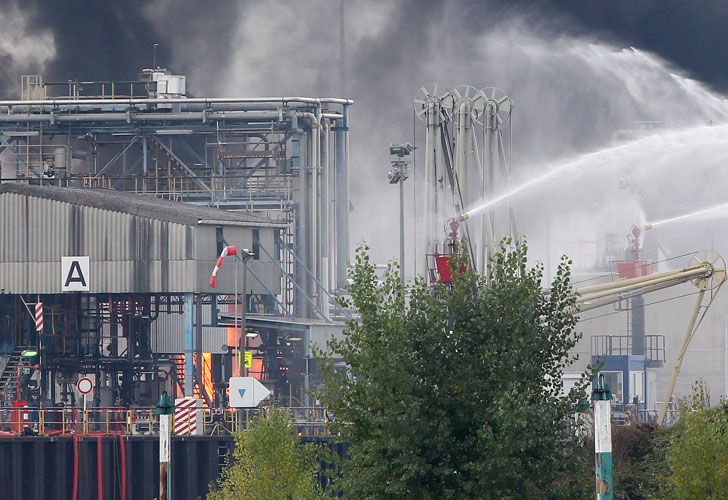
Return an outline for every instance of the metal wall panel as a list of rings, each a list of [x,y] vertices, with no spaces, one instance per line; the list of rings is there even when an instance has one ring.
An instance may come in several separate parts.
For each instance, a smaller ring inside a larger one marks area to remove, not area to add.
[[[91,261],[90,293],[157,293],[212,292],[207,283],[216,259],[215,226],[204,225],[192,226],[119,212],[15,193],[0,193],[0,288],[6,293],[29,294],[61,293],[61,256],[88,255]],[[271,292],[279,293],[280,279],[274,263],[251,262]],[[252,228],[224,225],[223,232],[230,243],[250,248],[252,244]],[[226,272],[222,274],[217,291],[221,293],[232,293],[235,279]],[[272,241],[274,228],[260,228],[261,241]],[[251,278],[247,290],[264,294],[264,288]]]
[[[184,314],[160,314],[151,325],[151,333],[150,344],[153,352],[162,353],[184,353]],[[227,327],[202,327],[202,352],[209,352],[217,354],[226,353],[223,348],[227,340]],[[203,324],[211,324],[211,318],[210,307],[206,305],[203,309],[202,320]]]
[[[197,235],[205,235],[196,239],[196,246],[198,265],[198,289],[210,292],[227,293],[233,293],[235,289],[235,271],[236,259],[231,257],[225,260],[224,267],[217,275],[217,288],[214,290],[208,287],[210,275],[215,265],[217,259],[215,226],[196,227]],[[254,294],[265,294],[269,291],[275,294],[279,294],[281,289],[281,274],[279,266],[275,263],[261,251],[259,260],[250,260],[247,264],[252,272],[248,274],[246,282],[246,292]],[[253,249],[252,228],[233,226],[223,226],[223,236],[229,245],[234,245],[239,249]],[[275,230],[268,228],[259,228],[260,242],[270,254],[274,256],[274,236]],[[238,260],[238,291],[242,293],[242,282],[243,264]],[[251,274],[256,274],[263,284],[258,281]]]
[[[327,342],[333,338],[340,340],[343,338],[343,332],[345,328],[345,325],[341,323],[336,323],[332,324],[310,324],[310,341],[311,347],[322,350],[327,350]]]

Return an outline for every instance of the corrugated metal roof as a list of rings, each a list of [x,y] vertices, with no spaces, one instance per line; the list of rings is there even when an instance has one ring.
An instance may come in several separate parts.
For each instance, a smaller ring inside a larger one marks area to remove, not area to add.
[[[278,229],[270,224],[253,222],[258,217],[115,192],[18,185],[0,185],[0,287],[7,293],[61,293],[64,278],[61,264],[63,256],[90,256],[88,283],[90,293],[173,293],[184,292],[207,293],[230,293],[234,290],[236,273],[229,265],[220,276],[216,291],[209,288],[209,277],[218,256],[215,227],[198,223],[198,217],[220,220],[223,226],[223,237],[237,245],[251,248],[254,228],[260,228],[260,242],[273,248],[274,232]],[[277,264],[264,258],[250,262],[249,269],[264,282],[265,286],[252,279],[247,282],[247,293],[277,292],[280,288],[280,276],[277,272]]]
[[[0,195],[4,193],[14,193],[26,196],[53,200],[80,206],[85,206],[145,217],[188,225],[196,225],[203,221],[219,221],[223,224],[238,225],[254,227],[284,227],[283,223],[277,222],[265,217],[248,213],[225,211],[218,209],[165,200],[149,196],[114,190],[65,188],[52,186],[42,186],[14,183],[2,183],[0,187]]]

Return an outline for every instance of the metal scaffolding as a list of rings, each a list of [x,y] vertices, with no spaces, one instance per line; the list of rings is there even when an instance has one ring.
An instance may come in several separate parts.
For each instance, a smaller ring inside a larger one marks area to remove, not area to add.
[[[0,181],[85,188],[116,189],[229,210],[256,212],[286,223],[274,247],[266,249],[281,263],[282,294],[274,299],[259,298],[258,302],[272,305],[263,312],[329,321],[336,312],[333,297],[345,284],[349,250],[348,223],[349,206],[348,115],[352,101],[347,99],[292,97],[236,98],[194,98],[185,96],[185,78],[162,69],[144,70],[138,80],[121,82],[78,82],[44,83],[40,75],[23,76],[22,99],[0,101]]]
[[[310,380],[311,330],[322,324],[341,329],[340,320],[351,316],[336,304],[336,295],[345,288],[349,251],[349,111],[351,99],[294,97],[232,98],[188,97],[185,78],[159,68],[142,71],[137,80],[117,82],[44,82],[40,75],[23,75],[20,100],[0,100],[0,183],[7,183],[87,189],[111,189],[196,205],[258,215],[279,223],[272,241],[254,229],[251,241],[225,241],[220,233],[213,243],[247,245],[278,272],[271,287],[267,276],[257,276],[255,268],[247,268],[248,287],[237,297],[225,293],[178,297],[184,306],[176,316],[185,320],[181,328],[177,320],[159,321],[158,328],[185,329],[185,353],[171,354],[165,360],[177,369],[170,372],[182,392],[192,393],[192,381],[201,386],[202,341],[189,342],[203,327],[224,325],[243,314],[268,321],[259,326],[261,345],[251,347],[266,368],[260,377],[281,381],[276,390],[289,405],[305,399]],[[104,298],[94,297],[76,313],[84,317],[105,317],[99,310]],[[74,357],[61,354],[57,368],[83,372],[90,368],[72,365]],[[212,372],[217,373],[232,354],[213,353]],[[99,336],[103,328],[92,324],[88,333]],[[212,316],[203,322],[200,307]],[[204,399],[211,405],[213,390]],[[198,223],[216,225],[215,219]]]

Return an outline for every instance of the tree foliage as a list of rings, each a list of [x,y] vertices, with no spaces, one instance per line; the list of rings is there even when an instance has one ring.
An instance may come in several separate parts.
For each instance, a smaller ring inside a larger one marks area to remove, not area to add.
[[[706,408],[705,403],[707,391],[703,384],[699,382],[683,408],[680,420],[673,431],[667,452],[667,458],[671,473],[666,479],[667,490],[673,498],[725,499],[728,491],[728,407],[725,403],[717,408]]]
[[[319,466],[315,451],[311,445],[303,445],[295,435],[288,414],[284,410],[271,407],[256,417],[249,430],[238,433],[235,438],[234,461],[224,469],[216,486],[212,488],[207,498],[213,500],[274,499],[309,499],[322,497],[316,477]]]
[[[455,260],[452,286],[429,287],[420,279],[405,287],[401,285],[394,265],[380,283],[364,246],[358,250],[352,274],[351,304],[361,316],[348,324],[342,339],[331,341],[321,361],[325,384],[318,397],[335,416],[334,429],[348,446],[351,461],[344,461],[341,488],[352,498],[495,498],[572,497],[577,494],[578,444],[568,418],[573,403],[584,398],[588,377],[564,396],[561,372],[575,360],[567,352],[577,343],[575,307],[567,260],[563,258],[548,295],[541,290],[542,266],[528,267],[526,243],[511,248],[506,241],[490,263],[490,283],[468,269],[462,257]],[[331,357],[344,358],[346,373],[336,370]]]
[[[664,491],[664,479],[670,474],[666,456],[671,430],[651,424],[640,424],[634,419],[626,426],[612,426],[613,463],[614,467],[614,499],[624,499],[665,498]],[[593,451],[593,443],[590,443],[589,451]]]

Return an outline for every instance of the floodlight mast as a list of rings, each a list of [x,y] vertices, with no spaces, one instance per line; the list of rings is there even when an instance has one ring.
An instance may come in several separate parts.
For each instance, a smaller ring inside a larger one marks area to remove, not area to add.
[[[393,169],[388,172],[388,179],[390,184],[399,184],[400,222],[400,279],[403,286],[405,282],[405,271],[404,210],[404,182],[409,176],[409,166],[410,160],[406,158],[414,151],[414,147],[407,142],[402,144],[390,144],[389,149],[391,159],[390,163]]]

